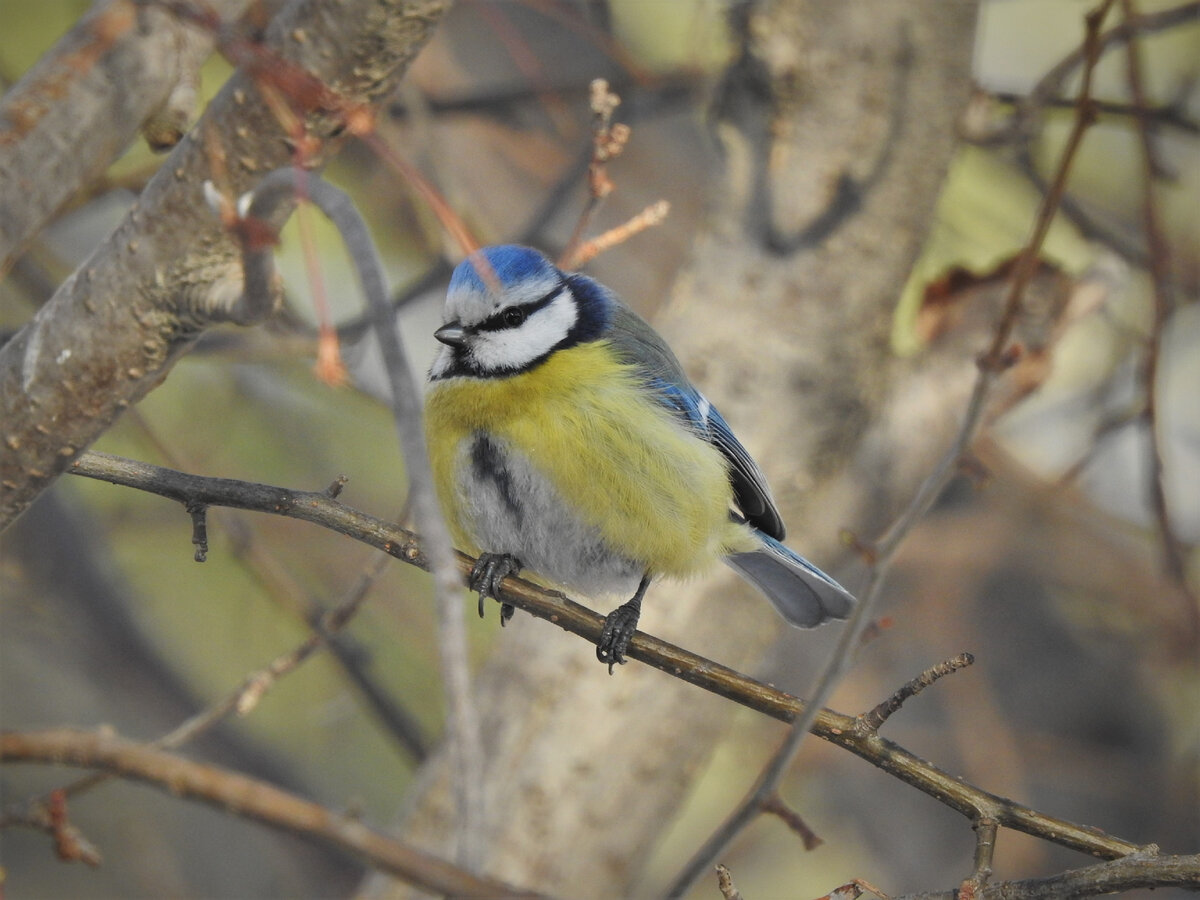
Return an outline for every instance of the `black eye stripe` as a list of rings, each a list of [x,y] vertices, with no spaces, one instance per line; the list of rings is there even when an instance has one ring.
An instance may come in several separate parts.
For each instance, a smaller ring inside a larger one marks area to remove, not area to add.
[[[497,331],[519,326],[531,315],[550,304],[568,288],[565,282],[560,280],[551,290],[541,297],[535,300],[515,306],[507,307],[490,316],[475,326],[474,331]],[[509,317],[516,312],[522,313],[520,321],[514,321]]]

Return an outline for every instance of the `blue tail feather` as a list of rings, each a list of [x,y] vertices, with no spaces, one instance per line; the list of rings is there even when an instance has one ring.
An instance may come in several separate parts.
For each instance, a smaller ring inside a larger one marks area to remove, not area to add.
[[[843,619],[848,616],[854,602],[853,596],[832,578],[787,547],[767,534],[756,532],[762,541],[762,548],[755,551],[731,554],[724,561],[768,597],[777,610],[790,624],[805,628],[814,627],[831,618]]]

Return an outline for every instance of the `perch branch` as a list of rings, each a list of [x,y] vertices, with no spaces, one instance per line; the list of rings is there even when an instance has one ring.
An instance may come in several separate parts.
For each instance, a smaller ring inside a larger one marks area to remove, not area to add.
[[[316,524],[382,550],[402,561],[428,569],[428,561],[416,534],[342,504],[324,492],[297,491],[262,484],[192,475],[95,452],[86,452],[69,469],[76,474],[157,494],[185,505],[190,500],[290,517]],[[860,734],[855,718],[826,709],[814,709],[812,733],[851,752],[885,772],[909,784],[974,821],[986,814],[1005,826],[1100,858],[1116,858],[1139,850],[1138,845],[1085,826],[1058,819],[987,792],[954,777],[878,734]],[[638,631],[630,644],[629,655],[676,678],[784,722],[793,723],[806,707],[804,701],[707,659]],[[594,643],[599,640],[605,618],[557,592],[547,591],[513,576],[502,580],[499,599]],[[474,561],[459,553],[456,562],[463,577],[469,573]]]

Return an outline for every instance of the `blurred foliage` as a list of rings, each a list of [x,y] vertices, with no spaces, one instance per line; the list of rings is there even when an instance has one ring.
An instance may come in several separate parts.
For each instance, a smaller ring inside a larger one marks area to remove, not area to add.
[[[898,717],[892,736],[987,788],[1170,850],[1195,850],[1196,754],[1200,742],[1194,673],[1168,650],[1174,598],[1140,575],[1154,569],[1138,452],[1096,432],[1131,395],[1131,356],[1148,326],[1145,276],[1074,222],[1060,216],[1044,254],[1075,283],[1092,277],[1109,289],[1101,309],[1085,310],[1056,341],[1054,374],[1044,390],[997,428],[1012,456],[1051,479],[1086,452],[1097,461],[1069,503],[1078,518],[1056,521],[1021,478],[1002,471],[1004,490],[968,503],[962,486],[897,567],[894,630],[865,649],[860,670],[836,700],[847,709],[865,708],[941,656],[969,647],[990,660],[991,677],[963,674]],[[416,162],[484,240],[517,239],[553,249],[568,235],[583,198],[580,162],[587,154],[586,83],[601,74],[621,84],[635,136],[595,230],[614,225],[661,196],[673,204],[667,224],[598,260],[592,272],[650,315],[684,260],[718,159],[703,118],[704,89],[730,53],[715,0],[667,3],[615,0],[606,4],[460,2],[420,60],[383,136]],[[285,232],[280,262],[295,328],[248,335],[226,328],[211,336],[98,445],[100,449],[200,473],[316,490],[347,474],[344,501],[380,517],[396,516],[404,504],[404,474],[387,408],[371,397],[370,351],[351,336],[345,352],[365,391],[328,388],[311,376],[313,292],[293,220]],[[251,671],[305,639],[302,610],[333,605],[366,565],[368,550],[298,522],[211,511],[209,562],[193,563],[188,516],[173,502],[69,477],[53,489],[117,573],[141,656],[128,659],[147,678],[157,677],[152,659],[169,661],[194,710],[222,696]],[[881,884],[929,887],[920,878],[970,859],[970,835],[958,818],[858,763],[814,746],[789,787],[827,843],[818,854],[798,858],[795,840],[774,818],[755,823],[727,860],[747,898],[777,895],[779,885],[833,885],[867,872]],[[334,806],[360,808],[376,823],[392,817],[414,768],[365,708],[337,662],[319,653],[227,731],[272,757],[275,776]],[[114,721],[129,737],[151,739],[176,724],[164,711],[127,704],[74,657],[73,616],[47,599],[57,588],[5,543],[0,668],[5,726],[57,723],[78,691],[74,725]],[[937,354],[914,330],[928,285],[953,267],[986,273],[1011,256],[1028,237],[1041,193],[1005,148],[965,147],[950,174],[924,255],[898,297],[893,349],[914,357]],[[361,666],[380,689],[405,703],[432,739],[442,716],[433,620],[424,574],[392,564],[347,632]],[[177,843],[148,851],[181,870],[146,874],[106,830],[116,804],[95,803],[79,822],[115,857],[99,874],[60,865],[41,840],[0,835],[14,896],[200,893],[222,889]],[[1077,0],[993,0],[981,6],[976,78],[984,91],[1021,94],[1077,44],[1087,3]],[[361,146],[351,144],[327,175],[354,195],[378,239],[389,276],[399,291],[452,249],[413,192]],[[740,794],[777,738],[779,726],[740,711],[733,732],[653,859],[647,884],[661,886]],[[1105,115],[1090,134],[1069,186],[1089,210],[1121,234],[1139,230],[1140,164],[1129,117]],[[1161,197],[1181,291],[1194,297],[1200,284],[1200,145],[1195,130],[1163,126]],[[1194,389],[1200,339],[1183,317],[1169,365],[1168,443],[1179,517],[1193,543],[1200,537],[1194,488],[1200,476]],[[1194,124],[1200,117],[1200,24],[1147,39],[1151,95]],[[63,215],[32,252],[52,282],[64,276],[121,215],[134,193],[111,185],[95,200]],[[46,0],[0,10],[0,74],[10,79],[26,68],[89,6],[80,0]],[[336,235],[313,214],[317,258],[335,321],[355,321],[362,304]],[[401,320],[419,370],[430,349],[441,284],[405,305]],[[1003,875],[1079,860],[1006,834]],[[1042,177],[1052,168],[1073,113],[1055,108],[1031,148]],[[138,186],[155,160],[139,141],[109,172],[113,185]],[[0,324],[22,322],[45,297],[0,283]],[[1114,51],[1097,73],[1102,98],[1127,101],[1123,61]],[[813,661],[780,656],[768,674],[798,692]],[[5,800],[59,779],[21,771],[0,773]],[[1097,568],[1099,555],[1122,563],[1107,589],[1070,572]],[[481,658],[497,626],[494,609],[483,623],[470,616],[474,648]],[[204,68],[204,97],[218,90],[230,67],[216,58]],[[304,884],[314,895],[346,882],[334,867]],[[205,813],[204,834],[221,834],[227,818]],[[270,562],[247,563],[247,541]],[[1081,532],[1096,556],[1063,536]],[[146,815],[169,816],[169,801]]]

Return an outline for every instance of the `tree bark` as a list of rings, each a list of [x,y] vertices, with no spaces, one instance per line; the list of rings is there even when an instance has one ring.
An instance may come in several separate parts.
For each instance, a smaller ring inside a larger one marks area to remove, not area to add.
[[[199,66],[212,50],[214,34],[195,23],[186,22],[165,8],[123,0],[112,0],[98,4],[0,100],[0,272],[5,271],[17,252],[80,190],[93,182],[132,141],[143,124],[163,113],[166,120],[186,112],[188,96]],[[207,5],[222,20],[236,19],[247,5],[246,0],[214,0]],[[159,132],[161,142],[170,138]]]
[[[839,527],[859,525],[873,487],[852,475],[853,463],[886,399],[889,376],[888,336],[893,308],[928,228],[943,176],[955,147],[955,119],[968,95],[975,4],[885,0],[848,4],[779,0],[735,7],[744,52],[729,68],[713,104],[726,165],[713,185],[712,213],[658,323],[692,375],[731,422],[772,479],[795,547],[819,562],[831,561]],[[730,720],[729,705],[634,663],[609,676],[586,644],[520,616],[509,625],[476,683],[487,757],[487,873],[544,892],[581,898],[635,894],[640,868]],[[642,628],[734,667],[754,669],[779,631],[767,606],[729,575],[703,587],[655,584],[647,598]],[[436,757],[422,772],[401,827],[406,840],[450,856],[455,829],[445,760]],[[412,889],[377,876],[363,890],[368,898],[410,896]]]
[[[391,95],[409,64],[444,13],[448,0],[307,0],[288,7],[270,26],[265,47],[269,57],[250,56],[258,71],[236,75],[160,169],[123,221],[0,354],[0,529],[10,522],[126,408],[155,387],[204,329],[231,318],[230,309],[241,293],[240,251],[204,199],[202,185],[208,179],[235,196],[251,188],[264,173],[293,161],[295,140],[267,105],[259,86],[273,77],[296,80],[293,64],[332,90],[290,96],[280,87],[273,91],[305,107],[296,112],[315,148],[304,164],[318,166],[331,155],[349,109],[381,102]]]

